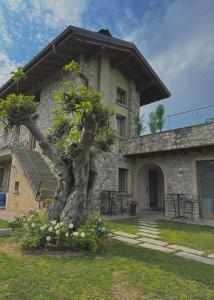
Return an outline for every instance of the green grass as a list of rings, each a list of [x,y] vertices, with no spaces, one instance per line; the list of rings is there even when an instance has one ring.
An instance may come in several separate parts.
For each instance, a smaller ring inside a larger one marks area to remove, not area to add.
[[[7,228],[7,221],[0,219],[0,229],[5,228]]]
[[[214,253],[214,228],[209,226],[204,226],[188,224],[168,221],[159,220],[159,224],[161,229],[160,232],[161,239],[173,244],[173,243],[178,244],[185,246],[194,248],[200,250],[205,251],[205,253]]]
[[[214,268],[211,266],[188,260],[168,254],[150,250],[138,246],[117,242],[109,242],[106,248],[98,254],[87,255],[66,253],[62,254],[43,252],[32,253],[25,254],[8,244],[9,238],[0,238],[0,299],[20,299],[24,300],[31,299],[53,300],[58,299],[72,299],[77,300],[96,299],[103,300],[130,299],[134,300],[138,299],[155,300],[153,299],[170,300],[200,300],[214,299]]]
[[[124,219],[112,220],[107,222],[108,226],[113,230],[122,231],[130,233],[134,233],[138,232],[138,227],[139,223],[137,218],[126,218],[128,219]]]
[[[160,229],[160,239],[172,244],[177,244],[193,248],[200,250],[205,251],[205,254],[214,253],[214,228],[209,226],[204,226],[188,224],[171,221],[159,220],[158,222]],[[132,233],[136,233],[138,231],[138,227],[139,223],[137,218],[130,218],[126,219],[109,221],[108,223],[111,229]]]

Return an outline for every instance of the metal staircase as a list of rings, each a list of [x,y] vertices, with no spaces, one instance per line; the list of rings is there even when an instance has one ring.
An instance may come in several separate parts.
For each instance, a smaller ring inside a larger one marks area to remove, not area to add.
[[[26,177],[30,184],[33,190],[35,197],[36,201],[43,202],[47,198],[53,197],[57,185],[57,181],[51,173],[49,167],[42,157],[39,152],[35,151],[31,151],[27,150],[23,144],[19,142],[14,142],[7,146],[11,149],[11,153],[14,153],[22,168]]]

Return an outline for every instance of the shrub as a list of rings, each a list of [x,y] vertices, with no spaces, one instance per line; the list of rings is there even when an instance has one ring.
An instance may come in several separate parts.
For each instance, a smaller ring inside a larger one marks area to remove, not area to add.
[[[32,249],[40,247],[53,247],[57,249],[67,248],[74,249],[82,249],[95,252],[102,246],[109,232],[109,230],[101,219],[96,215],[90,215],[86,220],[84,224],[77,229],[75,229],[72,223],[64,222],[51,221],[47,221],[47,217],[36,212],[31,211],[26,215],[22,217],[17,217],[12,221],[10,221],[9,225],[12,229],[13,234],[17,239],[23,249]]]

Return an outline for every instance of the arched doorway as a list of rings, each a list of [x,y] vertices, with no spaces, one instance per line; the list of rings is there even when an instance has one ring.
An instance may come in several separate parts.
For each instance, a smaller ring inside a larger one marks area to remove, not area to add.
[[[139,169],[138,174],[138,200],[139,204],[138,207],[138,211],[149,210],[164,210],[164,193],[165,195],[164,186],[164,175],[161,169],[157,164],[152,162],[150,162],[143,164],[143,166]]]

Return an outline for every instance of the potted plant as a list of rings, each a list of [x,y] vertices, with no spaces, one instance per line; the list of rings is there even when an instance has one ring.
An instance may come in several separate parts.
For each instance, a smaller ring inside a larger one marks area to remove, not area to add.
[[[136,208],[138,203],[136,202],[138,201],[132,200],[130,204],[130,215],[136,215]]]

